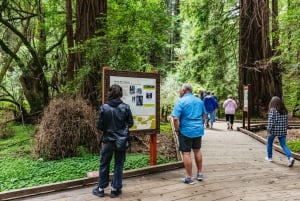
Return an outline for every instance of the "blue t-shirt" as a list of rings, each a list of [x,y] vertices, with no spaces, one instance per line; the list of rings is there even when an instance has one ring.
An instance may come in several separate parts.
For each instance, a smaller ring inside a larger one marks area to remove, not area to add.
[[[174,107],[172,114],[173,117],[179,118],[180,123],[179,128],[179,130],[181,134],[191,138],[199,137],[204,135],[204,129],[202,115],[207,113],[206,112],[203,101],[199,98],[195,97],[192,93],[185,93],[184,96],[177,101]]]

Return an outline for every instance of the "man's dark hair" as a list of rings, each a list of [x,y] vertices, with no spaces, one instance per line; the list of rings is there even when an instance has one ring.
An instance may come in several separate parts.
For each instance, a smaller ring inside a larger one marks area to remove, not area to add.
[[[122,91],[122,87],[116,84],[114,84],[109,88],[108,95],[108,99],[110,99],[121,98],[123,95]]]

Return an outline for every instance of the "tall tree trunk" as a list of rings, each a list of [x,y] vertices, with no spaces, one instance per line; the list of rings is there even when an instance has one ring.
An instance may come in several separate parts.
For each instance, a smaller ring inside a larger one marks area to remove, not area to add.
[[[30,107],[30,112],[33,113],[37,112],[41,112],[44,107],[48,104],[49,98],[48,84],[46,80],[43,68],[47,66],[46,51],[46,37],[47,39],[45,28],[45,24],[44,13],[42,7],[42,2],[39,0],[38,2],[38,6],[37,10],[39,26],[38,27],[38,35],[39,39],[37,48],[37,52],[34,56],[31,62],[30,61],[26,69],[30,69],[30,71],[26,70],[22,72],[22,76],[20,78],[21,84],[24,91],[25,96],[29,103]]]
[[[252,115],[259,116],[264,116],[267,110],[268,104],[272,96],[276,95],[282,97],[282,92],[281,71],[278,66],[278,65],[271,62],[270,59],[273,55],[272,48],[269,40],[270,36],[269,31],[269,0],[240,0],[240,27],[239,50],[239,77],[241,81],[239,87],[239,97],[242,98],[243,88],[243,85],[252,85],[251,89],[252,98],[250,101],[252,108]],[[239,102],[244,103],[241,98]]]
[[[76,21],[76,27],[75,40],[77,44],[80,44],[92,37],[95,36],[96,31],[104,27],[105,25],[103,19],[107,14],[107,0],[77,0],[76,15],[77,16]],[[85,76],[80,92],[83,97],[89,100],[96,107],[99,102],[98,97],[100,93],[99,88],[100,82],[101,64],[96,61],[90,61],[88,65],[92,65],[90,70],[87,76]],[[84,52],[77,52],[75,58],[75,71],[79,70],[84,66],[86,61],[85,57]]]
[[[32,68],[31,70],[27,72],[23,72],[21,77],[20,78],[20,82],[22,86],[24,93],[30,107],[30,112],[32,113],[41,112],[43,108],[47,105],[49,101],[48,84],[45,78],[44,73],[41,67],[40,68],[40,63],[38,64],[32,62],[30,68]]]
[[[67,42],[68,52],[67,71],[67,81],[69,81],[73,80],[74,76],[74,54],[71,50],[74,46],[73,28],[72,21],[72,0],[66,0],[66,32]]]

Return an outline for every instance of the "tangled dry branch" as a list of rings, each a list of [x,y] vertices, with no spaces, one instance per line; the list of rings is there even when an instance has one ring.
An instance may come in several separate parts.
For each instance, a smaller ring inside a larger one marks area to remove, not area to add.
[[[100,135],[95,126],[96,116],[96,112],[83,99],[78,98],[74,99],[69,97],[68,98],[54,99],[44,111],[44,115],[40,124],[39,127],[36,140],[35,152],[38,158],[57,159],[68,157],[78,156],[79,150],[81,146],[86,148],[89,152],[96,153],[99,151]]]

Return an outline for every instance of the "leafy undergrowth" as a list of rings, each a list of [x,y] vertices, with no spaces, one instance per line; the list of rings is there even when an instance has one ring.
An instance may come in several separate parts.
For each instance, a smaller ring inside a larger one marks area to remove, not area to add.
[[[287,144],[289,148],[290,148],[292,152],[300,154],[300,140],[296,141],[288,141]]]
[[[300,129],[288,129],[287,133],[286,142],[288,146],[291,150],[292,152],[300,154]],[[254,133],[264,138],[265,139],[267,139],[267,134],[266,130],[261,130]],[[279,144],[279,143],[276,137],[273,143]]]
[[[35,127],[31,126],[27,126],[13,125],[12,127],[15,131],[16,135],[14,137],[7,139],[0,139],[0,192],[4,191],[47,184],[75,179],[84,178],[87,176],[87,172],[93,171],[97,171],[99,166],[99,156],[86,153],[82,148],[80,157],[67,158],[62,160],[52,161],[45,161],[42,159],[34,160],[31,150],[34,142],[33,137],[33,133],[35,133]],[[150,162],[150,157],[146,154],[127,154],[124,170],[128,170],[135,169],[149,166]],[[157,162],[158,164],[162,164],[170,162],[164,157],[159,155]],[[113,163],[110,167],[112,172]]]

